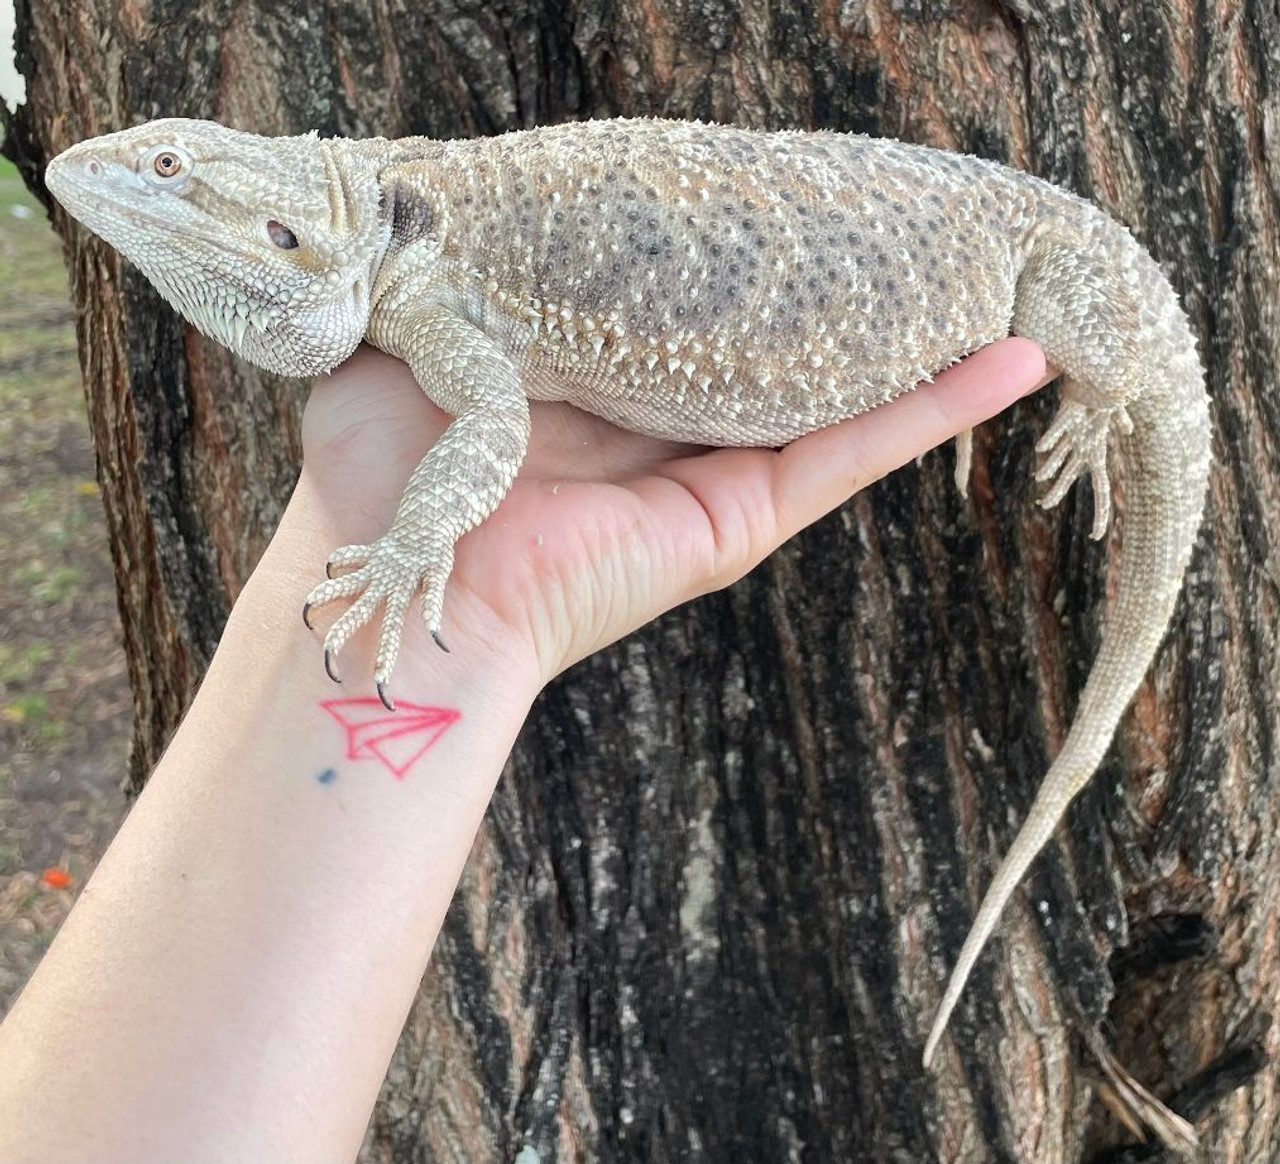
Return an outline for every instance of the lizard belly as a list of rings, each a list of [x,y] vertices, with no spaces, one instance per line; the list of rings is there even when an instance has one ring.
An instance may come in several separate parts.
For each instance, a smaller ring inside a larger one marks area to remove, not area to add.
[[[589,360],[572,347],[544,344],[525,351],[521,376],[529,398],[567,402],[629,430],[657,438],[719,446],[779,446],[814,431],[882,405],[976,349],[1009,334],[1009,317],[998,311],[988,320],[974,320],[965,341],[922,345],[908,359],[879,349],[874,339],[848,344],[849,353],[740,351],[734,360],[709,358],[713,343],[684,343],[676,353],[665,352],[666,344],[628,345],[625,340],[600,344]],[[797,341],[797,350],[813,344]]]

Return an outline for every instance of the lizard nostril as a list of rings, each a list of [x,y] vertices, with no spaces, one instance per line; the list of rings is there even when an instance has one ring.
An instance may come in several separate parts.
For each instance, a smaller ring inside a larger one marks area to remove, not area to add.
[[[89,161],[88,168],[90,174],[96,176],[100,170],[100,164],[96,161]]]

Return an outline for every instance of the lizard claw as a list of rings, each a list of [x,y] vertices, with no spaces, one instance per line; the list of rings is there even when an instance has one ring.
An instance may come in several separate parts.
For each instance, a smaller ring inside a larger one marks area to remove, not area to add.
[[[307,602],[303,605],[302,616],[304,624],[308,630],[314,629],[310,618],[311,604]]]
[[[375,682],[379,698],[386,709],[393,712],[396,710],[396,705],[388,696],[386,692],[384,680],[379,679]]]
[[[430,633],[437,646],[445,653],[451,653],[449,647],[446,645],[437,629],[431,629]]]
[[[334,667],[334,658],[333,653],[329,648],[325,648],[324,653],[324,665],[326,672],[331,680],[336,683],[341,683],[341,679],[337,674]]]

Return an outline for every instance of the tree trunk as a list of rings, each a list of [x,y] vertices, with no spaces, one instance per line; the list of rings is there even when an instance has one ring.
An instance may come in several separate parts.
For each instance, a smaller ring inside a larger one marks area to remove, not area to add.
[[[971,500],[956,498],[946,451],[862,494],[732,589],[689,605],[576,668],[540,698],[499,790],[393,1064],[364,1149],[366,1161],[504,1162],[1152,1161],[1175,1157],[1135,1136],[1123,1089],[1101,1064],[1130,1073],[1194,1123],[1211,1159],[1263,1163],[1280,1154],[1274,1015],[1280,990],[1279,714],[1280,366],[1280,12],[1273,0],[951,0],[554,2],[170,0],[19,0],[19,52],[29,91],[5,145],[38,191],[43,163],[74,140],[164,114],[209,117],[265,133],[478,135],[584,116],[664,114],[772,127],[821,126],[902,137],[1007,160],[1093,198],[1128,223],[1172,275],[1203,344],[1217,428],[1210,514],[1173,631],[1107,762],[1017,895],[963,1000],[935,1073],[920,1068],[922,1040],[978,899],[1061,741],[1095,650],[1116,538],[1094,547],[1083,492],[1050,515],[1033,506],[1034,442],[1052,411],[1048,392],[979,433]],[[80,341],[135,698],[137,782],[161,752],[214,649],[227,609],[268,538],[295,476],[300,386],[249,369],[178,321],[140,276],[55,209],[80,314]]]

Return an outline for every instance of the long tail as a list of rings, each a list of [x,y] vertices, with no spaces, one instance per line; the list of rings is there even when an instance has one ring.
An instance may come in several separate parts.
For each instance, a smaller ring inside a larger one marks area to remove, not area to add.
[[[1119,433],[1119,453],[1125,486],[1123,536],[1117,600],[1105,627],[1099,655],[1087,682],[1065,744],[1052,765],[1024,823],[986,893],[951,976],[923,1054],[928,1067],[969,976],[1002,911],[1028,867],[1049,838],[1075,795],[1085,786],[1106,753],[1119,720],[1143,678],[1165,634],[1200,525],[1210,461],[1208,402],[1192,336],[1167,284],[1162,280],[1157,303],[1144,304],[1143,345],[1153,383],[1126,406],[1132,430]]]

